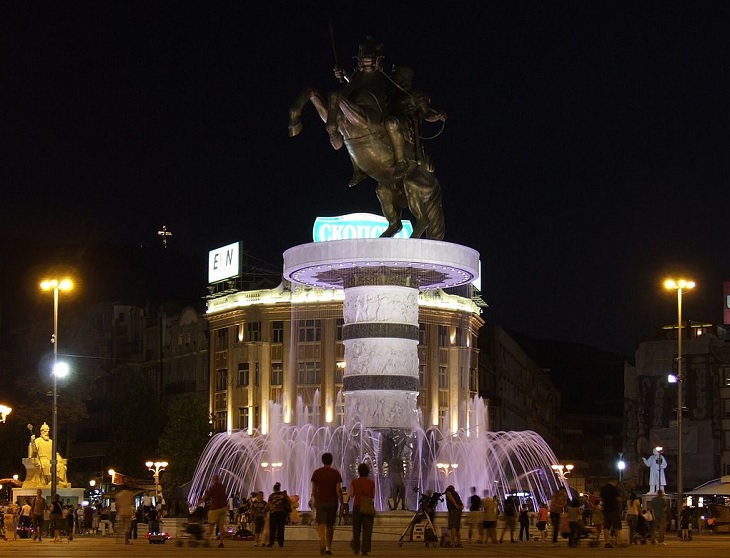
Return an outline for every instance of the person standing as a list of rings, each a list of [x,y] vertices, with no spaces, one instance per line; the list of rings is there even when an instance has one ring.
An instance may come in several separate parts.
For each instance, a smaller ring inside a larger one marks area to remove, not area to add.
[[[17,532],[16,528],[17,524],[17,517],[19,510],[18,506],[14,502],[10,501],[6,507],[3,516],[3,520],[5,532],[5,540],[17,540]]]
[[[618,481],[615,479],[611,479],[608,484],[604,485],[600,491],[600,496],[603,503],[605,548],[613,548],[614,544],[621,544],[621,540],[622,522],[621,518],[622,506],[622,499],[618,487]],[[613,533],[613,544],[610,540],[611,533]]]
[[[115,498],[117,505],[117,512],[121,520],[123,532],[124,532],[125,544],[131,544],[132,528],[132,517],[135,513],[135,493],[125,485],[122,485],[121,489],[115,494]]]
[[[280,490],[281,486],[277,481],[273,486],[273,491],[269,497],[266,506],[269,516],[269,532],[268,547],[272,547],[275,540],[280,548],[284,546],[284,534],[287,518],[291,510],[291,505],[287,493]]]
[[[546,539],[547,533],[546,526],[549,519],[549,511],[546,503],[542,502],[539,507],[537,517],[536,526],[540,534],[540,539],[543,544]]]
[[[523,533],[525,542],[529,542],[530,540],[529,528],[530,522],[529,515],[527,507],[523,505],[520,509],[519,516],[519,527],[520,525],[519,534],[519,542],[523,541]]]
[[[373,500],[375,496],[375,484],[373,480],[369,478],[369,468],[367,464],[362,463],[358,465],[358,473],[359,477],[353,480],[351,484],[350,492],[353,498],[353,513],[352,520],[353,542],[353,551],[356,555],[361,552],[363,556],[367,556],[371,549],[372,533],[374,521],[374,514],[366,513],[362,504],[365,499]]]
[[[477,488],[473,486],[471,488],[471,495],[469,499],[469,517],[468,542],[471,543],[475,530],[479,541],[481,541],[483,532],[482,521],[483,514],[482,513],[482,500],[476,492]]]
[[[27,529],[33,526],[33,507],[30,503],[30,498],[26,498],[21,507],[20,505],[20,523],[18,523],[21,529]],[[44,497],[43,502],[44,506],[46,501]],[[39,490],[38,492],[40,492],[42,497],[43,492]]]
[[[517,516],[517,504],[514,496],[508,496],[504,502],[503,515],[504,513],[504,525],[499,542],[503,543],[505,532],[509,530],[510,538],[510,543],[518,543],[514,536],[516,528]]]
[[[42,540],[44,517],[44,513],[47,507],[46,499],[42,496],[42,490],[38,489],[32,505],[28,504],[28,499],[22,509],[20,523],[22,527],[29,527],[31,514],[32,514],[32,524],[34,531],[33,540],[37,539]],[[23,513],[26,513],[26,506],[28,520],[24,521],[23,518]]]
[[[448,524],[450,540],[451,545],[458,548],[462,546],[460,534],[461,519],[464,506],[458,493],[453,485],[448,485],[445,492],[448,515]]]
[[[497,523],[499,511],[497,496],[496,495],[492,497],[486,496],[483,501],[484,513],[484,519],[485,537],[483,542],[488,543],[488,542],[497,543]]]
[[[223,549],[223,533],[224,527],[223,522],[227,515],[227,497],[225,488],[220,479],[219,474],[214,474],[210,485],[200,500],[198,505],[203,505],[208,501],[208,521],[209,525],[208,542],[212,543],[215,538],[216,530],[220,533],[220,541],[217,546]]]
[[[663,490],[659,489],[655,497],[649,502],[654,516],[655,537],[658,544],[665,545],[665,537],[667,524],[668,500],[665,496]]]
[[[558,535],[560,528],[560,522],[561,516],[564,511],[568,501],[567,492],[564,486],[561,486],[558,491],[553,494],[550,500],[550,520],[553,528],[552,539],[553,544],[558,544]]]
[[[60,496],[57,492],[51,504],[51,520],[54,537],[53,542],[61,542],[61,531],[64,526],[62,521],[63,507],[60,500]]]
[[[262,533],[264,528],[266,512],[266,502],[263,497],[264,495],[263,491],[257,491],[254,498],[248,505],[246,514],[250,514],[253,523],[254,539],[254,546],[265,546],[266,542],[262,540]],[[242,513],[241,518],[245,517]]]
[[[333,457],[331,453],[327,452],[321,455],[322,466],[314,471],[311,478],[312,486],[312,500],[315,508],[318,533],[320,544],[320,554],[332,555],[331,548],[338,507],[343,503],[342,487],[342,480],[341,473],[332,467]]]
[[[629,530],[629,544],[638,544],[637,537],[637,528],[639,515],[641,512],[641,502],[633,491],[631,491],[628,499],[626,511],[626,519]]]

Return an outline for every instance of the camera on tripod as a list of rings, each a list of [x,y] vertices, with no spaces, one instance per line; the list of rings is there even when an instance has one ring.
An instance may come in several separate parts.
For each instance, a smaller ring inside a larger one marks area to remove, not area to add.
[[[435,508],[444,498],[443,493],[435,492],[429,494],[421,494],[419,500],[419,509],[427,510],[431,510]]]

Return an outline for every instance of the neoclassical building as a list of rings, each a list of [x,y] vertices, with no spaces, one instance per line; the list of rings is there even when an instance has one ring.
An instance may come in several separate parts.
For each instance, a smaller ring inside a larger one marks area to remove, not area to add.
[[[271,409],[276,409],[285,423],[297,424],[305,420],[318,425],[335,427],[344,424],[343,376],[347,366],[344,357],[343,328],[343,291],[296,286],[284,281],[274,289],[238,290],[232,281],[226,289],[212,288],[206,312],[210,333],[210,404],[214,432],[239,430],[268,432],[272,422]],[[452,432],[469,427],[469,406],[465,403],[479,394],[477,334],[483,322],[473,287],[469,285],[447,292],[443,290],[424,291],[419,294],[419,375],[418,412],[423,427],[437,426]]]

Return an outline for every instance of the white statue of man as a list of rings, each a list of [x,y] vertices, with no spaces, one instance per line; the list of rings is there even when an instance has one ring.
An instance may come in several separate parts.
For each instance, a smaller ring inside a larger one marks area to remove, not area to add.
[[[660,453],[659,448],[654,448],[652,456],[646,458],[642,458],[644,463],[650,469],[649,480],[649,494],[656,494],[658,490],[664,491],[666,484],[664,469],[666,469],[667,463],[666,458]]]

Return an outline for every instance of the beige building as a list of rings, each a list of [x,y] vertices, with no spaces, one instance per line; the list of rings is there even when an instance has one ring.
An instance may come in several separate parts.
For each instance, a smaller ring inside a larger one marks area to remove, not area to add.
[[[242,430],[268,432],[272,422],[269,402],[273,402],[285,423],[297,424],[304,421],[319,425],[338,426],[344,424],[343,377],[348,369],[344,357],[343,330],[343,291],[295,286],[286,282],[273,289],[220,291],[209,298],[206,317],[209,323],[210,337],[210,404],[214,431]],[[472,297],[472,286],[458,288],[461,296],[440,290],[421,292],[419,296],[419,385],[418,410],[422,426],[438,426],[453,431],[470,426],[468,400],[479,394],[477,334],[483,323],[479,307]]]

